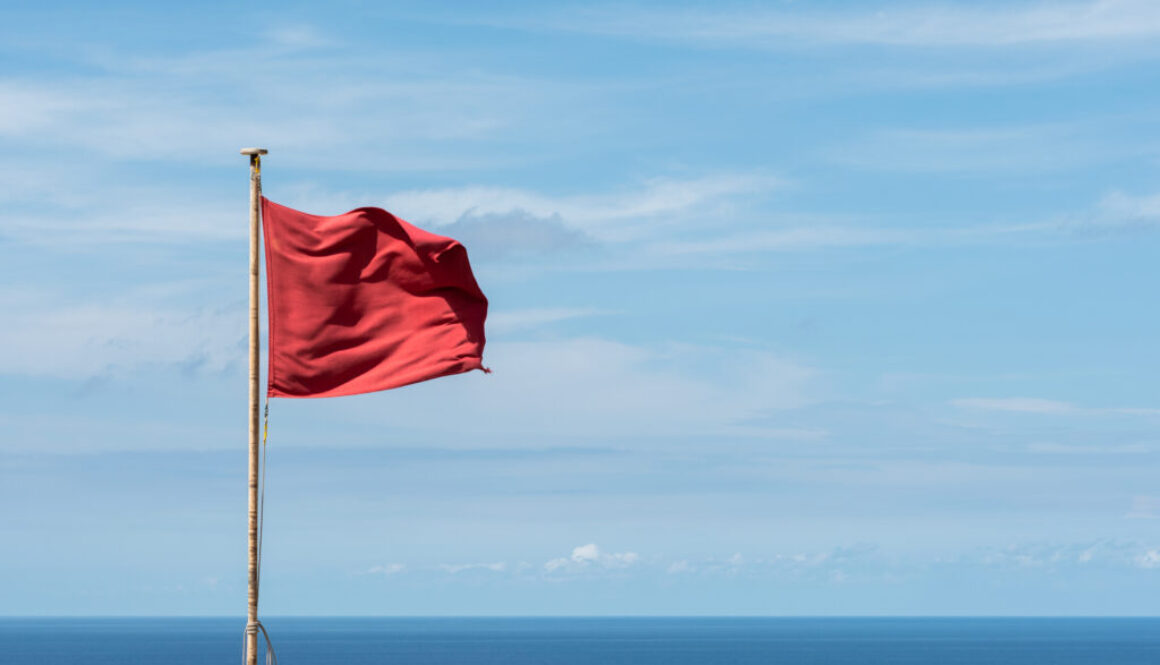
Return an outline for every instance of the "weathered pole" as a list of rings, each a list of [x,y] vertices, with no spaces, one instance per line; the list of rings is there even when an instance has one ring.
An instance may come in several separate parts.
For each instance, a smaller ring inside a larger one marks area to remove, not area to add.
[[[246,631],[246,665],[257,665],[258,603],[258,534],[259,446],[259,363],[259,211],[261,187],[260,157],[269,151],[262,148],[244,148],[239,152],[250,157],[250,216],[249,291],[249,416],[248,439],[249,453],[248,476],[248,606]]]

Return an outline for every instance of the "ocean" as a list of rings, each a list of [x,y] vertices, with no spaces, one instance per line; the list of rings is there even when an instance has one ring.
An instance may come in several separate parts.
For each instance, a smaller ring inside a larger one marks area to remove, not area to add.
[[[1160,619],[1148,618],[328,618],[265,618],[280,665],[501,665],[747,665],[752,664],[809,665],[908,664],[923,665],[1137,665],[1160,663]],[[0,618],[0,663],[7,665],[204,664],[241,663],[243,620],[234,618]]]

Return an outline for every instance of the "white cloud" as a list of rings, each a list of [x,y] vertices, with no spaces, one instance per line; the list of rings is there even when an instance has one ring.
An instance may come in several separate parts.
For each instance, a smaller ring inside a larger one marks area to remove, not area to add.
[[[597,545],[593,544],[588,544],[574,548],[571,557],[572,561],[579,563],[585,563],[597,560],[600,555]]]
[[[1141,568],[1148,569],[1160,568],[1160,550],[1154,549],[1150,549],[1136,556],[1134,560],[1137,566]]]
[[[627,568],[636,564],[640,561],[640,556],[634,552],[608,553],[602,552],[596,544],[591,543],[575,547],[569,557],[561,557],[549,560],[543,566],[545,571],[549,573],[562,572],[578,572],[594,569],[606,570]]]

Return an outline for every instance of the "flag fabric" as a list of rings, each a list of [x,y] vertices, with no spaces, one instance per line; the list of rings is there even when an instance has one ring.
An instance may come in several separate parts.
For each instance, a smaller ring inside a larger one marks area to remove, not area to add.
[[[483,370],[484,326],[488,303],[472,273],[465,248],[457,241],[424,231],[379,208],[363,207],[334,217],[310,215],[261,198],[266,255],[269,319],[269,359],[268,394],[273,397],[328,397],[379,391],[475,369]]]

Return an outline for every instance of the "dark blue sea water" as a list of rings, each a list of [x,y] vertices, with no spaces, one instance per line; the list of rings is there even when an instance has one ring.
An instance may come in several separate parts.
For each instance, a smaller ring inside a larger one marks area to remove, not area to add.
[[[550,665],[692,665],[837,665],[880,664],[965,665],[1131,665],[1160,663],[1160,619],[852,618],[598,618],[273,618],[263,621],[272,634],[280,665],[354,665],[385,663],[404,665]],[[242,620],[207,618],[35,619],[0,619],[0,662],[6,665],[205,664],[241,663]]]

